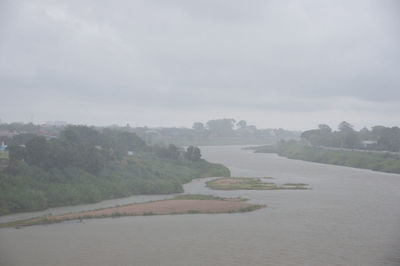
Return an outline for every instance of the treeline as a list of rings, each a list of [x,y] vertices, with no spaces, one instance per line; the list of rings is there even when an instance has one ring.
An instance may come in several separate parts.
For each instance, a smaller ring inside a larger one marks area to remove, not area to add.
[[[34,133],[39,133],[40,131],[40,126],[32,123],[20,123],[17,122],[13,123],[0,123],[0,130],[5,130],[13,132],[17,132]]]
[[[208,163],[201,158],[201,151],[196,147],[190,147],[185,151],[173,145],[167,147],[149,146],[134,133],[119,130],[107,129],[100,130],[84,126],[69,126],[60,132],[60,137],[48,139],[32,134],[18,135],[9,140],[9,154],[10,160],[8,168],[0,174],[0,215],[15,212],[37,210],[57,206],[96,202],[105,199],[121,197],[137,194],[158,194],[182,192],[182,184],[188,182],[194,178],[205,176],[230,176],[229,170],[221,165]]]
[[[360,168],[383,172],[396,173],[400,174],[400,155],[387,152],[366,151],[346,150],[334,150],[321,147],[305,145],[301,142],[291,141],[281,141],[276,145],[270,146],[270,145],[255,147],[251,147],[255,152],[264,153],[276,153],[281,156],[291,159],[295,159],[314,162]]]
[[[400,150],[400,127],[393,127],[375,126],[370,129],[364,128],[359,131],[354,130],[352,125],[344,121],[338,125],[338,131],[333,131],[328,125],[322,124],[316,129],[306,131],[301,134],[301,139],[310,144],[316,146],[321,146],[341,148],[356,149],[399,152]]]
[[[15,122],[13,123],[0,123],[0,140],[4,141],[8,141],[14,136],[21,134],[31,134],[47,136],[58,136],[63,129],[67,126],[63,124],[49,124],[39,125],[31,123],[25,123]]]
[[[133,133],[123,132],[107,129],[100,131],[84,126],[70,126],[62,131],[59,138],[46,139],[45,137],[31,134],[24,134],[13,137],[13,141],[9,142],[10,166],[11,172],[17,162],[23,160],[30,165],[39,167],[46,171],[55,168],[61,169],[71,167],[80,168],[93,174],[97,173],[109,162],[120,159],[130,151],[139,151],[145,148],[145,142]]]
[[[132,128],[131,131],[135,132],[144,139],[152,143],[160,143],[164,142],[169,143],[173,143],[181,145],[224,145],[243,144],[274,143],[281,139],[287,140],[292,139],[299,139],[300,132],[281,129],[260,129],[253,125],[249,125],[245,120],[236,121],[235,119],[228,118],[226,119],[220,119],[210,120],[206,123],[200,122],[194,122],[192,128],[157,128],[153,129],[141,128]]]
[[[281,140],[299,139],[301,132],[282,129],[283,128],[275,129],[269,128],[265,129],[261,129],[249,124],[244,120],[237,121],[231,118],[226,118],[222,119],[216,119],[205,122],[195,122],[191,128],[179,127],[181,128],[171,127],[150,128],[148,127],[132,127],[128,124],[124,126],[113,125],[108,127],[96,127],[95,129],[99,131],[106,129],[134,133],[147,143],[158,144],[162,144],[171,143],[182,146],[197,145],[223,145],[246,144],[274,143]],[[52,137],[59,137],[64,129],[68,127],[65,122],[54,122],[40,125],[36,125],[32,123],[6,123],[0,124],[0,141],[6,141],[8,144],[16,135],[41,135],[47,138]]]

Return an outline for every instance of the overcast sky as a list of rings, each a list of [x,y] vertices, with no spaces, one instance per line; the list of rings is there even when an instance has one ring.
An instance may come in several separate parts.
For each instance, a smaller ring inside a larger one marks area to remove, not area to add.
[[[112,1],[62,1],[37,1],[0,0],[0,117],[3,122],[18,121],[40,123],[52,120],[63,120],[71,123],[103,125],[115,124],[137,126],[191,126],[194,121],[204,122],[217,118],[244,119],[260,128],[279,127],[302,130],[316,127],[319,123],[326,123],[335,128],[339,122],[345,120],[358,127],[375,125],[400,126],[400,1],[392,0],[328,1],[206,0],[198,1],[176,0]]]

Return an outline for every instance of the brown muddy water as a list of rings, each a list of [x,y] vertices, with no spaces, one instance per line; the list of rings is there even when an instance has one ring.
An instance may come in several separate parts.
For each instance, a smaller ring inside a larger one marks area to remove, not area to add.
[[[207,189],[204,184],[208,179],[199,179],[185,185],[185,192],[211,194],[223,197],[244,197],[255,203],[265,204],[269,207],[254,212],[231,214],[196,214],[113,218],[66,222],[58,224],[25,227],[20,229],[10,228],[0,228],[0,265],[13,266],[94,265],[98,266],[119,265],[202,265],[279,265],[400,265],[400,175],[382,173],[365,170],[312,163],[286,159],[273,154],[256,154],[236,146],[221,147],[202,147],[203,157],[210,161],[223,163],[230,168],[233,176],[254,177],[273,177],[272,182],[281,183],[308,183],[312,190],[242,191],[215,191]],[[58,208],[41,212],[20,214],[0,217],[1,222],[41,215],[51,212],[55,214],[93,209],[127,203],[158,199],[167,196],[137,196],[123,199],[102,202],[97,204]]]

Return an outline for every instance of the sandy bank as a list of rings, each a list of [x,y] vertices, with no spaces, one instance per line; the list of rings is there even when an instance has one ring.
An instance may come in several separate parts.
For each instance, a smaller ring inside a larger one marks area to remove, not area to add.
[[[247,203],[240,199],[169,199],[171,200],[166,200],[133,204],[95,210],[51,216],[39,217],[31,219],[13,222],[12,223],[0,224],[0,227],[23,226],[38,224],[45,224],[72,220],[126,216],[158,215],[179,214],[212,213],[227,213],[246,212],[255,210],[266,206]]]

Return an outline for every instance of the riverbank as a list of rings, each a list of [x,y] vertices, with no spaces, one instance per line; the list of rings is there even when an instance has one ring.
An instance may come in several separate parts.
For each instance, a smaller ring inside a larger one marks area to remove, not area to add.
[[[183,186],[186,194],[210,194],[220,197],[241,197],[250,199],[247,203],[265,204],[269,207],[252,212],[231,214],[168,215],[127,217],[68,221],[50,225],[0,229],[0,265],[60,266],[81,265],[93,266],[130,265],[134,262],[138,265],[190,266],[217,265],[221,266],[292,265],[361,265],[365,266],[396,265],[399,252],[398,240],[400,236],[399,225],[400,179],[398,175],[286,159],[272,154],[262,154],[241,150],[239,146],[221,147],[200,147],[205,160],[226,165],[231,169],[232,176],[253,177],[275,177],[265,182],[288,183],[308,183],[313,189],[309,191],[289,191],[285,190],[267,191],[247,190],[235,191],[209,190],[204,184],[212,178],[194,180]],[[112,200],[105,205],[65,207],[38,213],[12,215],[13,221],[42,216],[50,213],[54,215],[78,212],[134,203],[161,200],[165,198],[154,196],[135,196],[124,201]]]
[[[257,153],[276,153],[281,156],[291,159],[295,159],[326,164],[330,164],[371,170],[390,173],[400,173],[400,155],[389,153],[378,153],[374,151],[337,150],[312,146],[306,146],[299,143],[289,143],[282,143],[276,146],[260,146],[245,148],[254,150]]]
[[[94,203],[104,200],[128,197],[132,195],[148,195],[182,193],[183,189],[182,185],[200,177],[223,176],[230,176],[229,169],[221,165],[210,163],[204,160],[192,161],[181,159],[173,160],[161,158],[149,152],[137,152],[139,158],[125,158],[121,161],[110,163],[99,173],[93,174],[78,168],[52,169],[48,171],[22,163],[18,167],[15,174],[4,172],[0,172],[0,216],[8,214],[42,210],[55,207]]]
[[[13,227],[28,226],[32,225],[57,223],[72,220],[80,220],[98,218],[103,218],[129,216],[163,215],[184,214],[206,214],[229,213],[247,212],[256,210],[267,206],[264,205],[245,203],[246,199],[236,198],[221,198],[208,195],[182,195],[171,199],[141,203],[131,204],[81,212],[56,215],[51,215],[12,222],[0,224],[0,228],[5,227]]]

